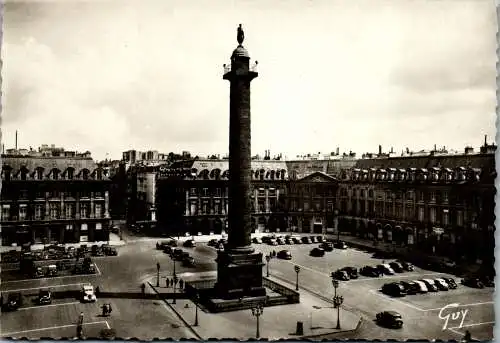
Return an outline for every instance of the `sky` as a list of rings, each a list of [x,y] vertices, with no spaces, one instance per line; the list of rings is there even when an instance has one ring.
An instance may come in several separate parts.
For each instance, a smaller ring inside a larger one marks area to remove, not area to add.
[[[131,149],[170,152],[190,151],[194,155],[227,154],[229,138],[229,82],[223,79],[223,64],[228,63],[232,52],[237,47],[236,34],[239,23],[245,31],[244,45],[253,61],[257,60],[259,76],[251,83],[252,154],[262,154],[269,148],[272,156],[281,153],[290,159],[300,154],[333,152],[338,146],[341,152],[377,152],[379,143],[385,152],[392,147],[398,152],[407,147],[411,150],[431,149],[434,145],[461,150],[467,145],[479,147],[487,134],[491,144],[495,135],[496,14],[494,1],[352,0],[300,1],[144,0],[66,1],[7,1],[3,7],[4,22],[2,50],[2,141],[7,149],[14,147],[17,129],[19,147],[34,148],[44,144],[54,144],[70,150],[91,151],[95,159],[120,159],[122,152]]]

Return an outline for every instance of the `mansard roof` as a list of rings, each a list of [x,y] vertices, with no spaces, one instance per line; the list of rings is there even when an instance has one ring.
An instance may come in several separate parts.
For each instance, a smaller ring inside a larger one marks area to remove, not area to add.
[[[10,156],[2,156],[2,172],[8,170],[10,171],[11,178],[15,179],[20,177],[22,171],[31,177],[38,171],[42,172],[43,178],[51,178],[56,170],[62,178],[67,176],[69,170],[73,170],[73,179],[78,179],[78,175],[83,174],[82,171],[87,170],[88,174],[91,178],[96,175],[101,174],[103,180],[107,179],[105,169],[99,168],[92,158],[70,157],[48,157],[16,156]]]

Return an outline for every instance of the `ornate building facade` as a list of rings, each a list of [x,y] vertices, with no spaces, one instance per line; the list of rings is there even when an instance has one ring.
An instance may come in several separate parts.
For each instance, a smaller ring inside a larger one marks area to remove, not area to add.
[[[2,155],[2,183],[0,203],[1,211],[2,245],[23,244],[29,243],[33,244],[68,243],[100,241],[105,241],[109,239],[109,180],[104,170],[98,167],[90,157],[55,157],[51,156],[43,157],[16,155]]]

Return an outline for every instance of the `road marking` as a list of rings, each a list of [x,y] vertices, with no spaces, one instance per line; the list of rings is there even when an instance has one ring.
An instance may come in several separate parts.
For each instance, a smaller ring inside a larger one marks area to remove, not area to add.
[[[98,267],[97,263],[94,262],[94,264],[98,272],[97,276],[98,275],[102,275],[100,269]]]
[[[402,301],[401,300],[386,296],[387,295],[381,294],[375,290],[369,290],[369,292],[391,301],[393,301],[402,304],[406,306],[422,312],[424,311],[424,310],[416,306],[406,302]]]
[[[306,266],[304,266],[300,264],[295,263],[288,260],[281,260],[281,261],[298,266],[302,269],[303,268],[310,271],[314,272],[321,275],[331,277],[331,275]]]
[[[106,320],[105,323],[106,324],[108,331],[110,328],[110,326],[108,322]]]
[[[77,324],[69,324],[67,325],[56,326],[50,327],[20,331],[7,333],[2,333],[0,334],[4,337],[11,337],[9,336],[25,333],[40,331],[43,331],[57,329],[73,327],[77,327]],[[87,325],[106,324],[109,328],[109,324],[107,324],[107,321],[97,321],[95,322],[83,323],[83,325]]]
[[[489,322],[484,322],[469,324],[463,325],[460,327],[455,327],[449,329],[459,329],[469,327],[484,325],[495,324],[495,322],[493,321]]]
[[[476,306],[487,305],[494,304],[494,302],[480,302],[476,303],[466,304],[461,304],[456,307],[463,307]],[[425,311],[435,311],[440,310],[443,308],[441,307],[439,308],[435,308],[422,310]]]
[[[420,274],[416,273],[418,274],[402,274],[391,276],[384,276],[376,278],[365,278],[345,281],[349,283],[365,281],[386,280],[394,279],[407,278],[413,278],[418,279],[421,277],[430,276],[441,275],[444,273],[434,273]]]
[[[55,304],[43,305],[24,307],[18,308],[18,312],[20,310],[41,309],[48,307],[64,306],[71,305],[79,304],[82,302],[76,301],[72,302]]]
[[[45,288],[56,288],[74,286],[80,286],[89,284],[91,283],[76,283],[74,284],[57,285],[51,286],[44,286],[28,288],[14,289],[5,290],[1,290],[1,292],[5,293],[10,292],[23,291],[40,289]]]

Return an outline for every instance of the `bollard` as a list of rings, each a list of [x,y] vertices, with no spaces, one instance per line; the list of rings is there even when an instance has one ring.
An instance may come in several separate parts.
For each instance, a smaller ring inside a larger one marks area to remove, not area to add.
[[[304,333],[303,326],[303,322],[299,321],[297,321],[296,330],[296,335],[303,335]]]

